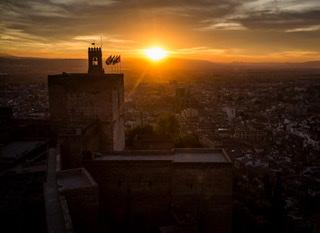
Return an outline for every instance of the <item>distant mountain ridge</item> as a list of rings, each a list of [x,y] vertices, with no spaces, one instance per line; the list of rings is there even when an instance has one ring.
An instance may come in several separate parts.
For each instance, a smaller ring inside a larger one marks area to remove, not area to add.
[[[146,64],[153,65],[169,64],[170,63],[176,65],[180,68],[183,66],[191,67],[188,65],[203,66],[225,66],[248,67],[268,67],[272,66],[277,67],[291,67],[289,66],[296,67],[296,66],[303,67],[309,67],[320,68],[320,60],[313,61],[297,62],[256,62],[258,63],[250,62],[231,62],[225,63],[217,62],[206,60],[195,59],[173,58],[168,58],[162,61],[155,63],[146,59],[142,58],[124,58],[122,59],[130,65],[136,65],[143,64],[144,67]],[[49,58],[27,57],[23,57],[13,56],[6,54],[0,54],[0,67],[8,60],[17,60],[22,61],[28,63],[27,61],[37,61],[47,63],[59,63],[62,61],[68,61],[69,64],[76,64],[78,61],[80,65],[81,64],[88,61],[86,59],[68,58]]]
[[[217,72],[221,71],[224,72],[243,70],[294,70],[301,69],[299,70],[310,69],[315,70],[320,72],[320,61],[310,61],[299,63],[247,63],[243,62],[221,63],[214,62],[203,60],[196,60],[177,58],[168,58],[158,62],[153,62],[149,60],[141,58],[129,58],[123,57],[121,67],[123,71],[129,78],[132,73],[137,76],[139,73],[143,72],[149,75],[165,75],[158,72],[172,72],[184,74],[184,71],[189,72],[208,72],[212,71]],[[46,79],[47,75],[60,73],[64,72],[71,73],[87,72],[87,59],[61,59],[39,58],[31,58],[8,56],[0,56],[0,76],[8,75],[18,77],[25,79]],[[105,66],[106,71],[115,70],[110,67]]]

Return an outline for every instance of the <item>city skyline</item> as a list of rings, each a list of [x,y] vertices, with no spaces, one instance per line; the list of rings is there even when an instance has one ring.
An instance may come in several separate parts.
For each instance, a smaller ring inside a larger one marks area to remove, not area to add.
[[[169,52],[167,56],[207,60],[218,62],[300,62],[320,59],[320,50],[317,42],[320,36],[320,3],[315,0],[298,1],[294,0],[278,1],[267,0],[225,1],[103,1],[68,0],[22,1],[4,0],[0,4],[1,8],[0,25],[1,34],[0,41],[0,54],[27,57],[64,58],[85,58],[83,51],[92,41],[99,45],[102,39],[104,51],[111,53],[118,52],[127,57],[142,57],[146,48],[159,47]]]

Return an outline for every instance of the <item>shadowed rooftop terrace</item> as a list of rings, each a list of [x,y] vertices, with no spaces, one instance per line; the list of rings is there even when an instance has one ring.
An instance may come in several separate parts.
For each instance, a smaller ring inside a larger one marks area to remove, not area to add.
[[[176,163],[231,163],[230,159],[223,149],[190,149],[180,149],[166,150],[160,151],[162,150],[138,151],[133,151],[113,152],[109,154],[105,154],[95,158],[97,160],[110,161],[166,161]]]

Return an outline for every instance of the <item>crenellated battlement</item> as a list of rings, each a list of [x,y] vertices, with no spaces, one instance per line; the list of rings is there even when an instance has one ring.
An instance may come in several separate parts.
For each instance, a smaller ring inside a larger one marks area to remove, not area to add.
[[[88,50],[89,53],[101,53],[102,55],[102,51],[101,47],[89,47]]]
[[[89,47],[88,50],[88,73],[90,74],[94,73],[95,74],[104,73],[103,67],[102,64],[102,51],[101,47]]]

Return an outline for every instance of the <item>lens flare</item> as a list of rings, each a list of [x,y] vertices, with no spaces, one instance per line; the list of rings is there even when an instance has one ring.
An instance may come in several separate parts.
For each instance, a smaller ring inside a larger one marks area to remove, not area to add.
[[[167,58],[168,52],[161,48],[157,47],[152,47],[154,48],[149,48],[145,50],[145,55],[149,58],[154,61],[158,61],[165,58],[166,56]]]

